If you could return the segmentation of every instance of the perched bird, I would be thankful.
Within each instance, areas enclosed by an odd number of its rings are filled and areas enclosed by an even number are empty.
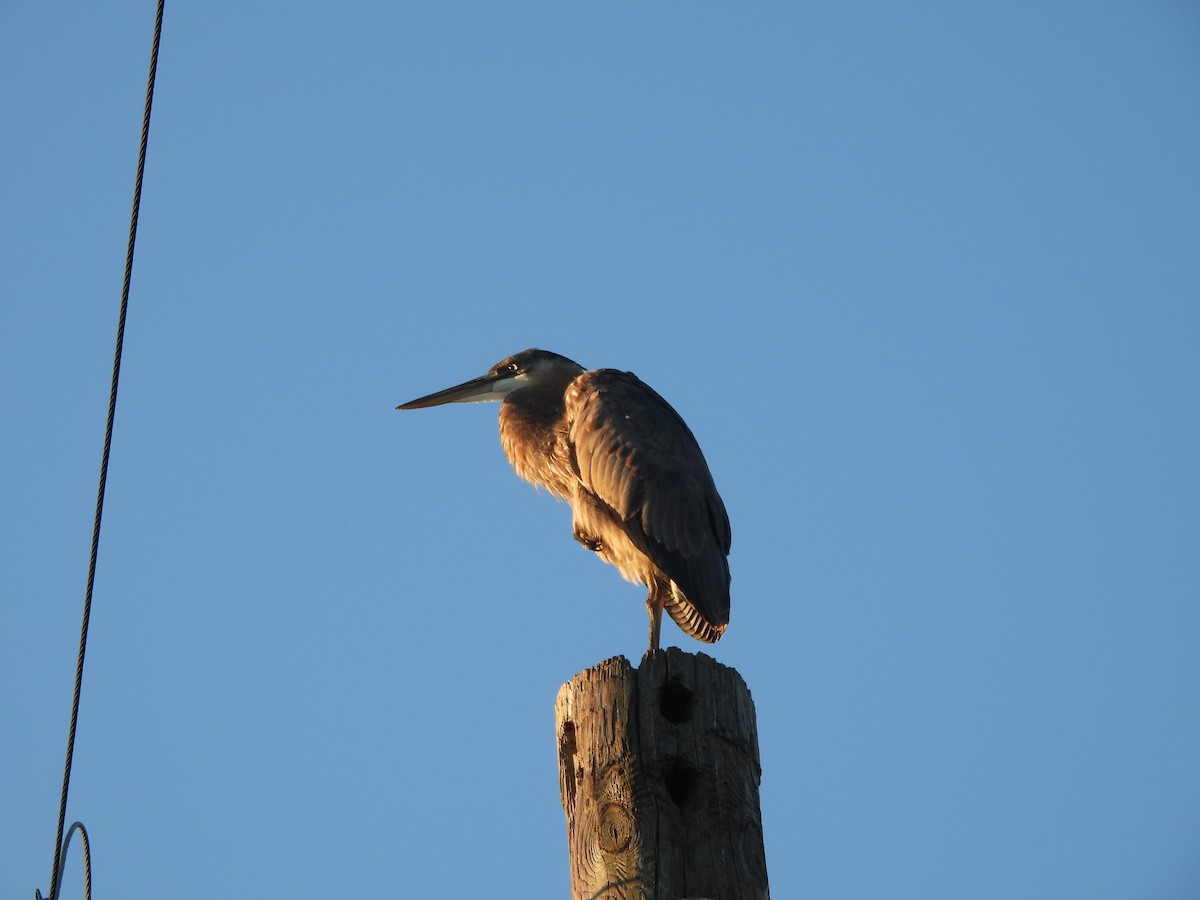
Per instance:
[[[480,377],[397,406],[405,411],[450,403],[500,401],[499,426],[503,450],[519,476],[568,502],[573,510],[573,538],[619,570],[624,579],[647,586],[651,651],[658,649],[662,610],[666,610],[684,632],[704,642],[717,642],[727,627],[730,605],[728,555],[732,541],[729,520],[702,453],[687,424],[665,400],[633,374],[610,369],[587,370],[571,360],[549,351],[529,349],[504,359]]]

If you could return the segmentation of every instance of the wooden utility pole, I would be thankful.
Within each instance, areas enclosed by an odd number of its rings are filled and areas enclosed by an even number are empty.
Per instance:
[[[715,900],[765,900],[769,898],[758,789],[761,778],[754,707],[742,676],[705,655],[670,649],[646,655],[636,671],[624,657],[614,657],[578,674],[560,690],[555,707],[561,796],[567,824],[573,900],[680,900],[694,897]]]

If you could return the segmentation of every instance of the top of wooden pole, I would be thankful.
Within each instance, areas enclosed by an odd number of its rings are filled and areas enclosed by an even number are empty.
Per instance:
[[[765,898],[769,897],[758,797],[761,775],[753,701],[740,674],[708,657],[671,648],[644,656],[636,671],[624,657],[614,657],[578,674],[560,690],[556,703],[560,788],[567,823],[573,897],[612,900],[679,900],[686,897],[723,898]]]

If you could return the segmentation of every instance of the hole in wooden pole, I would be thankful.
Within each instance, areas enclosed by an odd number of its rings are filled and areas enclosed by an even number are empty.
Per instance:
[[[660,701],[660,711],[667,720],[676,724],[687,722],[690,718],[694,699],[692,691],[678,682],[668,681],[663,685]]]
[[[559,743],[560,770],[564,781],[564,792],[568,804],[573,806],[576,790],[576,774],[575,757],[577,750],[576,728],[573,722],[565,721],[562,727]]]
[[[698,784],[698,771],[684,760],[675,758],[667,767],[664,773],[664,782],[668,793],[674,803],[679,807],[683,807],[687,805],[694,795]]]

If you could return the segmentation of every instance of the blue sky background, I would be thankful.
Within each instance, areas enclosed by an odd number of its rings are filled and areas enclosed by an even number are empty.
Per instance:
[[[91,831],[97,896],[200,898],[244,896],[564,897],[569,886],[551,707],[560,684],[607,657],[644,650],[643,594],[571,542],[568,510],[517,480],[498,448],[494,406],[395,413],[395,404],[481,373],[496,360],[531,345],[639,374],[678,407],[702,444],[733,521],[733,624],[712,655],[741,672],[757,701],[766,856],[775,898],[1195,898],[1200,892],[1200,14],[1193,2],[678,5],[177,3],[167,10],[69,814]],[[25,898],[48,881],[154,4],[6,4],[0,18],[3,307],[0,582],[0,896]],[[76,847],[64,895],[82,896]],[[703,649],[666,624],[664,642]]]

